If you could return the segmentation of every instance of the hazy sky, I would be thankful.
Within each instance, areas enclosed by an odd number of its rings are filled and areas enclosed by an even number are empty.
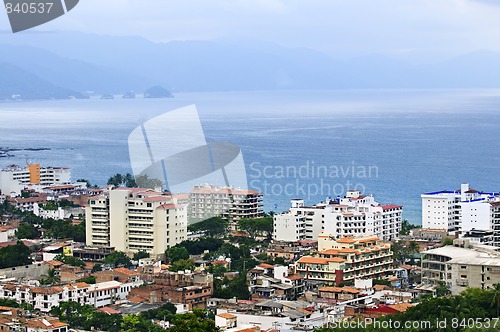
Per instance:
[[[358,55],[377,53],[407,59],[427,61],[478,50],[491,50],[500,51],[500,1],[494,0],[80,0],[80,4],[66,15],[38,29],[55,31],[74,30],[110,35],[139,35],[155,41],[228,39],[269,41],[292,47],[306,47],[322,51],[335,56]],[[0,15],[0,30],[9,30],[6,14]]]

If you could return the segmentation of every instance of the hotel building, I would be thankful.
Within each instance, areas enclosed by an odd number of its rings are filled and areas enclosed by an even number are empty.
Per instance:
[[[230,221],[236,221],[243,218],[258,218],[263,216],[263,197],[261,193],[251,190],[236,189],[227,187],[220,187],[209,185],[201,185],[195,187],[189,194],[189,211],[188,219],[190,224],[198,222],[216,216],[221,216]]]
[[[11,165],[0,171],[0,190],[2,194],[14,194],[19,195],[24,187],[35,186],[45,187],[58,185],[70,182],[71,175],[71,171],[69,168],[47,167],[40,167],[40,164],[28,164],[23,168],[17,165]]]
[[[430,192],[421,195],[422,201],[422,224],[423,228],[444,229],[450,232],[460,231],[462,235],[472,230],[489,231],[493,231],[493,244],[500,247],[500,193],[494,192],[481,192],[470,188],[468,184],[462,184],[460,190],[452,191],[445,191]]]
[[[296,266],[297,273],[299,273],[306,279],[338,284],[347,281],[352,283],[356,279],[385,279],[394,275],[393,258],[393,253],[390,248],[390,244],[372,236],[352,237],[348,237],[337,239],[333,236],[327,234],[323,234],[318,237],[318,254],[315,256],[304,256],[297,261]]]
[[[466,288],[471,287],[485,289],[493,288],[494,284],[500,283],[500,254],[495,247],[473,244],[467,239],[455,239],[453,246],[447,246],[429,250],[423,252],[422,265],[422,282],[426,284],[437,284],[444,281],[450,289],[453,295],[456,295]]]
[[[287,212],[274,216],[274,225],[273,240],[278,241],[287,241],[292,242],[302,240],[309,240],[316,239],[322,233],[332,234],[337,238],[349,236],[358,236],[371,235],[387,241],[396,239],[401,229],[402,219],[402,206],[390,204],[382,205],[374,200],[374,196],[363,196],[359,191],[353,190],[348,192],[344,198],[339,197],[326,203],[321,203],[311,207],[304,206],[303,200],[292,200],[292,208]]]
[[[187,205],[178,203],[177,198],[169,193],[155,191],[151,189],[137,188],[118,188],[110,190],[109,194],[93,197],[89,200],[89,205],[86,209],[86,242],[88,246],[97,247],[113,247],[118,251],[133,253],[143,250],[155,255],[163,254],[166,249],[179,243],[186,239],[187,233]]]

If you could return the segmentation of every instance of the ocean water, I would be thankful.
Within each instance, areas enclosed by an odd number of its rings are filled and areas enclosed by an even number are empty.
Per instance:
[[[0,146],[19,149],[49,147],[49,151],[14,151],[10,158],[0,158],[0,167],[15,163],[36,162],[46,166],[71,166],[73,179],[85,178],[102,186],[112,174],[131,172],[127,141],[129,133],[144,121],[179,107],[196,104],[207,140],[232,142],[241,146],[247,170],[249,186],[265,193],[265,210],[283,211],[288,209],[290,198],[305,198],[307,204],[313,204],[355,188],[374,195],[379,202],[404,205],[404,217],[417,225],[421,223],[421,192],[457,188],[465,181],[477,190],[500,191],[500,90],[357,90],[353,91],[300,91],[209,93],[178,93],[174,99],[99,99],[0,103]]]

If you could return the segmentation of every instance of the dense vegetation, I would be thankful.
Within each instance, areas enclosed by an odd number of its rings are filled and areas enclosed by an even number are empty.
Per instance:
[[[103,261],[104,264],[110,265],[114,267],[118,267],[122,266],[124,267],[128,267],[132,266],[132,263],[130,259],[124,252],[116,251],[106,257]]]
[[[188,231],[199,232],[203,232],[205,236],[210,237],[221,237],[227,234],[227,228],[229,224],[227,221],[220,217],[213,217],[208,219],[207,219],[188,226]]]
[[[19,241],[15,245],[11,245],[1,248],[0,249],[0,268],[6,268],[19,266],[31,264],[32,260],[29,258],[30,254],[30,250],[23,242]]]

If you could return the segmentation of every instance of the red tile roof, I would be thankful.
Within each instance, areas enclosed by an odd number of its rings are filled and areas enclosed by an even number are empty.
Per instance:
[[[383,205],[382,208],[384,211],[392,209],[402,209],[403,207],[403,206],[391,204],[386,204],[388,205]]]

